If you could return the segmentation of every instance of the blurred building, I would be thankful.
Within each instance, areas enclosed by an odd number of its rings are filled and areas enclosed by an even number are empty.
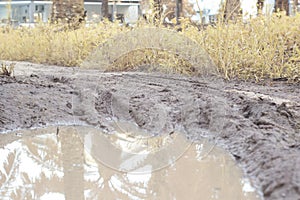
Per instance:
[[[266,15],[270,15],[275,11],[286,11],[287,15],[294,15],[296,11],[300,12],[300,0],[240,0],[240,3],[243,15],[244,20],[248,20],[248,19],[256,17],[258,14],[258,3],[261,4],[262,14]],[[216,19],[222,4],[226,0],[190,0],[191,3],[193,3],[196,14],[192,16],[192,20],[196,22],[203,23],[210,23],[215,21]]]
[[[294,15],[296,11],[297,12],[300,12],[300,0],[276,0],[275,3],[275,9],[278,10],[283,10],[287,12],[287,15]]]
[[[0,0],[0,22],[5,23],[9,22],[18,23],[27,23],[46,22],[50,20],[51,14],[52,1],[42,0],[37,1],[23,0]],[[113,20],[116,18],[123,20],[123,22],[128,23],[134,23],[138,20],[139,12],[140,0],[114,0],[116,1],[109,0],[109,10],[111,17]],[[87,22],[99,22],[101,19],[101,10],[102,0],[85,0],[84,3],[85,10],[87,11]]]
[[[217,20],[217,16],[219,12],[220,6],[221,6],[222,0],[191,0],[194,6],[194,10],[196,11],[196,14],[192,16],[192,20],[196,22],[207,24],[207,23],[211,23]]]
[[[18,24],[23,23],[27,24],[39,22],[46,22],[50,20],[51,14],[52,1],[46,0],[32,1],[34,0],[0,0],[0,23],[9,23],[7,22]],[[149,4],[149,0],[109,0],[109,11],[111,20],[119,19],[125,23],[135,23],[138,19],[140,14],[142,14],[141,9],[141,4]],[[210,23],[216,21],[220,6],[225,0],[188,0],[188,2],[192,4],[195,14],[191,17],[193,21],[203,23]],[[263,5],[262,10],[262,14],[268,15],[277,10],[285,10],[288,15],[294,15],[296,11],[300,12],[300,0],[261,0]],[[98,22],[102,19],[101,7],[102,5],[102,0],[85,0],[84,3],[85,10],[87,11],[87,23]],[[246,20],[250,18],[256,17],[258,13],[257,8],[257,4],[258,0],[240,0],[244,19]]]
[[[38,22],[39,21],[47,22],[49,17],[51,13],[51,6],[52,2],[50,1],[24,1],[18,0],[6,1],[0,0],[0,18],[3,24],[4,22],[10,21],[22,23]]]
[[[139,18],[140,2],[141,0],[109,0],[109,9],[110,19],[113,20],[118,19],[125,23],[135,23],[138,19]],[[100,21],[102,17],[101,8],[102,4],[102,0],[86,0],[84,4],[85,9],[87,12],[87,21],[90,22],[96,22]]]

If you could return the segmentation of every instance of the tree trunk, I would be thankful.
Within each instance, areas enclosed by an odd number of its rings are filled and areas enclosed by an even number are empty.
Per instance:
[[[299,0],[276,0],[275,3],[275,10],[278,11],[286,11],[286,14],[289,15],[294,15],[296,11],[297,13],[298,7],[298,6],[300,2]]]
[[[161,0],[154,0],[153,3],[153,7],[154,17],[153,22],[155,23],[159,23],[161,21],[162,7]]]
[[[102,0],[102,8],[101,6],[102,17],[103,19],[106,18],[108,19],[110,16],[109,15],[109,11],[108,2],[110,1],[106,0]]]
[[[86,13],[84,10],[84,0],[53,0],[52,10],[51,21],[54,22],[59,22],[71,24],[79,24],[80,22],[84,20]]]
[[[257,9],[259,16],[262,12],[262,10],[264,6],[264,0],[258,0],[257,3]]]
[[[241,7],[240,0],[226,0],[225,2],[225,6],[224,17],[225,21],[231,20],[235,20],[240,13],[241,11]]]

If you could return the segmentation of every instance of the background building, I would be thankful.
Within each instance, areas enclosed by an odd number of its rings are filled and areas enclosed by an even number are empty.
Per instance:
[[[27,23],[46,22],[50,20],[51,14],[52,1],[46,0],[32,1],[34,0],[0,0],[0,23],[7,23],[9,22],[18,24]],[[141,4],[149,4],[149,0],[109,0],[109,11],[110,19],[113,20],[116,18],[121,20],[126,23],[135,23],[138,19],[140,14],[142,13],[141,8]],[[184,0],[182,4],[191,4],[191,7],[194,13],[190,15],[193,21],[201,23],[207,23],[214,22],[217,18],[221,3],[226,0]],[[300,0],[262,0],[263,4],[263,14],[267,15],[278,9],[287,11],[287,15],[293,15],[297,10],[300,11]],[[101,8],[102,6],[102,0],[84,0],[84,7],[87,12],[87,22],[99,22],[102,18]],[[257,4],[258,0],[239,0],[241,3],[241,7],[243,11],[243,16],[245,20],[256,17],[258,13],[257,8]],[[175,2],[167,0],[166,1],[162,1],[163,7],[169,7],[174,10],[170,5],[164,2]]]
[[[7,1],[0,0],[0,19],[2,23],[6,23],[10,21],[17,23],[27,23],[46,22],[50,20],[51,15],[51,11],[52,1],[48,1],[42,0],[38,1],[22,0],[15,0]],[[109,11],[112,19],[118,18],[123,20],[126,23],[134,23],[138,20],[139,12],[140,0],[130,0],[132,1],[124,0],[118,0],[114,1],[109,1]],[[87,22],[97,22],[101,20],[101,10],[102,0],[84,0],[84,7],[87,12]]]
[[[110,0],[109,3],[109,11],[111,20],[114,20],[116,16],[118,19],[122,19],[125,23],[134,23],[138,20],[139,14],[140,4],[140,0],[129,0],[131,1],[125,0],[118,0],[114,1]],[[102,0],[86,0],[84,4],[85,10],[87,10],[87,21],[96,21],[96,22],[101,20],[102,13],[101,12]]]
[[[196,12],[196,14],[192,16],[192,20],[196,22],[203,23],[209,23],[215,21],[217,17],[216,17],[219,12],[220,7],[226,0],[190,0],[194,5],[194,9]],[[262,14],[269,15],[276,10],[285,10],[288,15],[294,15],[296,11],[300,12],[300,0],[262,0],[262,10]],[[258,0],[239,0],[243,15],[244,20],[256,17],[258,14],[257,6]]]
[[[19,0],[5,1],[1,0],[0,3],[0,19],[3,21],[1,22],[9,20],[16,21],[20,23],[31,23],[40,21],[47,22],[49,17],[51,13],[51,6],[52,2],[50,1],[23,1]]]

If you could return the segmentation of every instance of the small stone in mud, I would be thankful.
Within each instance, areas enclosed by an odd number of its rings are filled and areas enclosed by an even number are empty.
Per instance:
[[[30,77],[33,78],[39,78],[39,76],[35,74],[31,74]]]
[[[69,101],[66,105],[69,109],[72,109],[72,105]]]

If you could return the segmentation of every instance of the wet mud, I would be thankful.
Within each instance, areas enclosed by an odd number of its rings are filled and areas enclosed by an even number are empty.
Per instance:
[[[6,145],[0,149],[1,156],[0,163],[0,191],[1,199],[41,199],[161,199],[186,199],[187,195],[189,199],[258,200],[260,196],[251,185],[250,181],[244,177],[240,168],[235,164],[233,159],[228,153],[205,140],[192,143],[187,142],[183,135],[176,135],[181,143],[189,143],[188,147],[174,161],[172,152],[174,148],[165,147],[157,151],[150,151],[156,149],[155,145],[149,144],[147,152],[132,152],[124,156],[124,147],[120,149],[109,146],[124,142],[121,137],[108,145],[106,141],[115,136],[102,133],[99,129],[81,126],[61,126],[57,135],[55,127],[31,130],[20,130],[9,134],[22,134],[22,138]],[[172,161],[168,164],[164,163],[157,169],[158,157],[167,161]],[[137,169],[123,172],[124,165],[129,165]],[[166,150],[169,154],[161,155]],[[98,160],[101,153],[102,159]],[[127,144],[131,142],[128,139]]]
[[[96,70],[82,70],[75,68],[66,68],[25,63],[17,63],[15,70],[15,77],[0,76],[0,132],[5,135],[0,141],[1,148],[9,142],[16,140],[20,136],[13,134],[7,135],[7,131],[48,126],[73,125],[86,125],[100,128],[106,132],[111,132],[111,120],[117,119],[137,124],[142,129],[152,136],[171,134],[175,131],[182,130],[189,141],[196,141],[205,138],[214,142],[216,146],[221,147],[230,153],[252,183],[262,194],[264,199],[300,199],[300,85],[268,81],[259,85],[254,83],[237,81],[224,81],[215,77],[204,77],[196,78],[173,75],[149,74],[140,72],[116,73],[101,73]]]

